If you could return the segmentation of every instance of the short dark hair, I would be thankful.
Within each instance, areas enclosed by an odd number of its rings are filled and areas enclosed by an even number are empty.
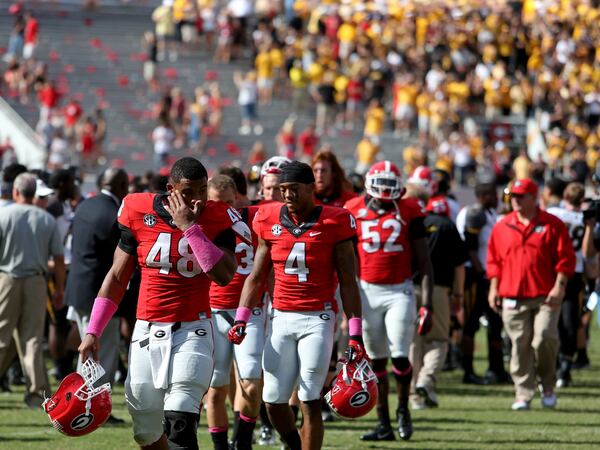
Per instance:
[[[150,180],[149,187],[151,192],[156,193],[166,192],[167,190],[168,177],[163,175],[153,175]]]
[[[495,184],[491,183],[480,183],[475,186],[474,190],[475,196],[479,198],[480,197],[489,193],[493,192],[497,189]]]
[[[27,172],[27,168],[23,164],[14,163],[5,167],[2,172],[2,182],[7,183],[13,183],[17,176],[23,173]]]
[[[567,185],[567,182],[561,178],[555,177],[547,181],[545,185],[548,189],[551,195],[562,199],[565,189]]]
[[[170,173],[170,181],[174,183],[179,183],[182,179],[186,179],[194,181],[200,180],[208,177],[206,169],[200,161],[192,157],[183,157],[175,162]]]
[[[59,169],[52,173],[49,180],[49,186],[53,189],[59,189],[63,185],[67,183],[75,181],[75,176],[70,170],[66,169]]]
[[[233,179],[236,187],[237,192],[241,195],[247,195],[247,183],[246,178],[243,172],[240,168],[232,166],[225,166],[227,167],[222,167],[218,170],[218,174],[226,175]]]

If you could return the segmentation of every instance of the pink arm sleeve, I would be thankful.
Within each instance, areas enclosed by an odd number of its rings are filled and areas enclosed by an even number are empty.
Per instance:
[[[97,297],[94,302],[88,326],[87,325],[86,333],[95,335],[96,337],[100,337],[103,331],[110,320],[118,309],[118,305],[108,298]]]
[[[250,308],[241,306],[243,307],[238,307],[236,311],[235,321],[239,321],[248,322],[251,316],[252,311]]]
[[[349,332],[349,336],[362,336],[362,319],[357,317],[353,317],[348,320]]]
[[[197,224],[194,224],[183,233],[187,240],[203,272],[206,273],[210,271],[224,255],[223,251],[221,250],[212,242],[207,237]]]

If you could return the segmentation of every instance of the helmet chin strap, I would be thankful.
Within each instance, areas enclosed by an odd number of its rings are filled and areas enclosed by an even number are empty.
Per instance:
[[[404,226],[407,223],[402,219],[399,206],[397,200],[392,200],[388,202],[385,202],[370,195],[370,198],[366,205],[368,209],[374,210],[377,214],[382,215],[388,210],[382,206],[387,205],[393,205],[396,212],[395,216],[396,220],[400,221]]]

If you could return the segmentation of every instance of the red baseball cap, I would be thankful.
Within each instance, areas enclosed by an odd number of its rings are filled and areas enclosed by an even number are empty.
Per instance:
[[[436,214],[440,215],[449,216],[450,212],[449,205],[446,198],[442,196],[436,196],[429,199],[426,207],[426,211]]]
[[[530,194],[537,197],[538,189],[538,185],[532,180],[527,178],[525,179],[521,179],[514,182],[511,189],[511,194],[521,195]]]

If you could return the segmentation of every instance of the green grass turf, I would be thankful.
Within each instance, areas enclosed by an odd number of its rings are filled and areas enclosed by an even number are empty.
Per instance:
[[[598,426],[600,414],[600,336],[594,320],[591,352],[592,368],[573,372],[575,386],[560,391],[557,411],[542,410],[537,397],[530,412],[510,412],[513,395],[512,386],[475,387],[461,384],[459,371],[441,374],[438,391],[440,408],[413,412],[415,433],[409,442],[362,443],[358,436],[375,425],[375,412],[357,421],[339,421],[326,425],[324,449],[547,449],[600,449],[600,430]],[[123,388],[117,386],[113,395],[114,415],[126,420],[126,425],[119,427],[104,427],[85,437],[69,438],[62,435],[51,427],[47,417],[42,411],[30,411],[22,402],[23,390],[19,389],[10,394],[0,394],[0,449],[104,450],[136,448],[131,433],[131,423],[124,404]],[[485,369],[483,332],[478,337],[479,357],[475,363],[481,374]],[[204,421],[199,430],[200,447],[206,449],[212,447]],[[395,408],[395,400],[391,398],[392,413]]]

